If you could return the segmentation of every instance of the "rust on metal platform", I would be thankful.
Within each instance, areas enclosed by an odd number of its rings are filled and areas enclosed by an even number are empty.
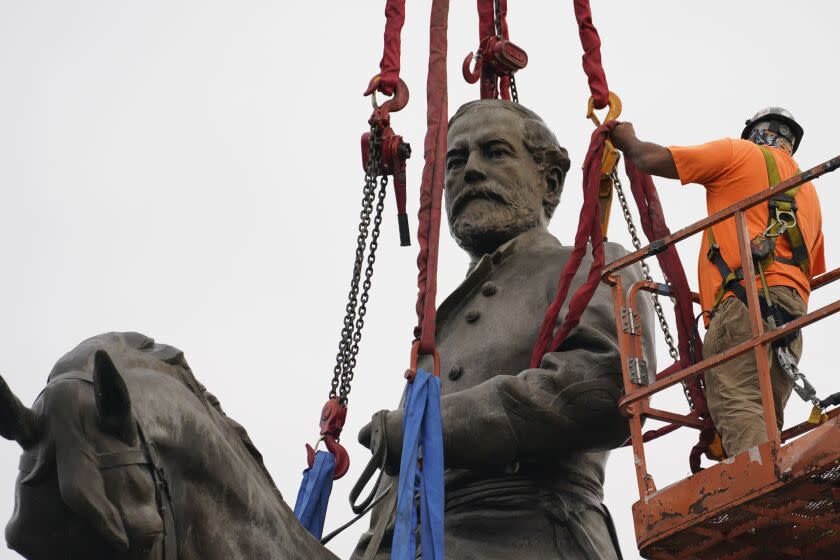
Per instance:
[[[776,459],[772,453],[772,443],[768,442],[666,488],[653,493],[633,506],[639,548],[644,558],[655,560],[709,560],[819,558],[834,558],[826,548],[840,543],[840,418],[836,417],[781,448]]]

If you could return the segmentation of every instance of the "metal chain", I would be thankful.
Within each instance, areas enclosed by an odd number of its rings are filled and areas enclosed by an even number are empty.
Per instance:
[[[514,75],[510,73],[510,86],[512,99],[514,103],[519,103],[519,98]]]
[[[494,20],[496,35],[497,39],[503,39],[503,31],[501,19],[501,0],[494,0]]]
[[[377,136],[377,129],[372,125],[370,140],[368,148],[368,163],[365,175],[365,184],[363,190],[362,204],[353,271],[339,344],[329,398],[336,398],[339,394],[339,383],[344,393],[344,382],[348,374],[347,367],[351,361],[348,356],[351,350],[358,304],[359,284],[367,244],[367,240],[376,187],[376,179],[380,171],[380,163],[375,140]]]
[[[612,182],[617,194],[632,242],[636,250],[641,249],[642,245],[635,226],[620,180],[616,171],[614,170],[611,176]],[[675,361],[679,359],[679,354],[672,335],[657,294],[652,294],[653,304],[661,329],[664,334],[670,357]],[[653,281],[648,264],[642,259],[641,266],[644,278],[649,281]]]
[[[347,360],[341,381],[340,394],[340,401],[346,404],[354,375],[354,370],[364,323],[372,280],[380,230],[384,208],[384,202],[387,191],[388,181],[388,175],[383,175],[380,180],[380,185],[374,217],[370,243],[361,294],[359,298],[359,303],[354,331],[352,337],[352,344],[346,356]]]
[[[635,249],[639,250],[642,246],[619,178],[616,170],[612,172],[611,179],[621,206],[623,215]],[[677,349],[661,304],[657,294],[652,294],[653,306],[666,342],[670,358],[676,362],[679,358],[679,353]],[[694,403],[687,383],[683,381],[682,385],[684,394],[691,410],[694,410]],[[649,281],[653,281],[650,273],[650,269],[646,262],[642,259],[641,266],[644,278]],[[670,282],[666,276],[666,284],[671,287]],[[674,302],[673,295],[670,300]]]

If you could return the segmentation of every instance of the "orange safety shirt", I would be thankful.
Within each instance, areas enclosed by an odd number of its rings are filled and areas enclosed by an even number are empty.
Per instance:
[[[696,146],[668,148],[672,155],[682,184],[699,183],[707,190],[707,212],[711,215],[769,187],[768,173],[761,149],[751,141],[736,139],[723,139]],[[809,182],[803,184],[796,195],[797,219],[810,259],[810,268],[812,276],[825,272],[824,248],[820,204],[814,186]],[[704,232],[698,262],[699,291],[703,312],[711,311],[722,284],[721,273],[708,258],[709,242],[708,232]],[[806,304],[810,293],[810,281],[798,266],[775,261],[764,271],[769,286],[781,285],[795,288]],[[713,226],[714,237],[728,266],[733,270],[741,266],[734,217]],[[762,233],[767,228],[769,208],[766,202],[747,210],[746,215],[750,238]],[[798,166],[791,156],[782,149],[771,148],[782,182],[797,174]],[[776,255],[785,258],[792,258],[792,253],[786,236],[777,237]],[[757,278],[757,288],[761,290],[761,280]],[[703,313],[708,326],[708,313]],[[725,297],[734,296],[730,291]]]

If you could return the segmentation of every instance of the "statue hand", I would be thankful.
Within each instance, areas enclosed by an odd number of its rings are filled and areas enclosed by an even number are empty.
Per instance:
[[[372,451],[373,456],[380,456],[384,463],[384,469],[386,473],[393,476],[398,473],[402,446],[402,430],[403,414],[401,410],[392,411],[382,410],[373,415],[372,420],[359,431],[358,442]]]

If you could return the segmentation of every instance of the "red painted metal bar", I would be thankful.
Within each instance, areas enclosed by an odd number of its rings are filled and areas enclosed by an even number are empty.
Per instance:
[[[737,212],[746,210],[768,200],[778,194],[840,168],[840,155],[831,159],[789,179],[780,183],[774,187],[751,196],[731,206],[661,239],[656,241],[605,266],[602,273],[604,280],[611,284],[610,276],[622,269],[645,258],[656,254],[665,248],[704,230],[711,226],[728,219]]]
[[[670,295],[666,285],[650,281],[639,281],[632,286],[631,290],[637,294],[640,291],[655,293],[666,297]],[[811,283],[812,292],[835,281],[840,278],[840,267],[813,279]],[[780,437],[783,442],[803,434],[819,425],[803,422],[784,431]],[[643,433],[643,438],[646,442],[668,434],[686,425],[677,423],[676,424],[663,427],[656,430],[651,430]],[[840,407],[827,413],[830,419],[840,414]],[[699,294],[692,292],[694,302],[699,304]],[[657,375],[657,379],[661,379],[661,372]],[[696,419],[692,422],[697,423]]]
[[[629,406],[678,383],[685,379],[717,365],[752,349],[756,346],[782,337],[793,331],[804,327],[840,311],[840,301],[836,301],[815,311],[791,321],[782,327],[766,333],[758,337],[740,344],[724,352],[682,370],[666,378],[645,387],[637,388],[630,394],[626,394],[619,402],[620,409],[624,410]]]
[[[764,333],[764,323],[761,313],[756,284],[756,276],[751,251],[749,230],[744,211],[739,211],[735,213],[736,226],[742,270],[744,278],[744,284],[747,288],[747,305],[753,338],[760,338]],[[769,343],[764,343],[753,346],[758,373],[761,398],[768,441],[772,441],[774,449],[779,446],[779,430],[776,424],[776,415],[770,376]]]
[[[635,298],[635,293],[639,291],[644,291],[665,297],[669,297],[673,296],[672,292],[667,284],[644,280],[635,283],[631,289],[634,293],[633,297]],[[693,303],[699,303],[699,294],[696,292],[691,292]],[[840,269],[838,269],[838,273],[840,273]]]
[[[781,441],[785,442],[808,432],[822,424],[814,424],[806,421],[791,427],[783,431],[781,435]],[[840,414],[840,408],[836,408],[826,413],[828,419],[834,418]]]
[[[840,278],[840,268],[837,268],[812,279],[810,285],[812,290],[815,290],[825,286],[835,281]]]
[[[697,418],[651,408],[649,404],[650,396],[750,350],[755,351],[765,413],[765,427],[772,447],[778,449],[782,437],[776,425],[775,410],[773,405],[768,350],[771,341],[799,328],[840,311],[840,302],[835,302],[766,334],[758,302],[754,270],[751,258],[744,258],[745,285],[752,287],[748,291],[748,304],[753,338],[729,350],[693,365],[646,386],[640,387],[631,381],[628,361],[633,358],[642,358],[642,332],[635,322],[636,301],[639,290],[668,295],[669,291],[666,286],[652,282],[640,282],[633,285],[626,295],[623,291],[618,270],[654,254],[710,226],[735,216],[740,255],[750,255],[749,234],[743,210],[761,203],[775,195],[840,167],[840,155],[782,183],[776,187],[748,198],[729,208],[706,218],[606,266],[602,271],[602,279],[613,287],[616,326],[622,358],[622,367],[625,395],[619,402],[620,411],[628,416],[638,485],[641,500],[655,492],[654,478],[647,472],[641,423],[642,415],[670,423],[662,433],[668,433],[682,426],[702,429],[702,422]],[[840,268],[813,280],[814,288],[824,286],[840,277]],[[797,433],[804,433],[808,429],[800,428]],[[692,292],[692,299],[697,300],[697,295]],[[627,316],[622,320],[622,310]]]
[[[647,472],[645,454],[643,443],[641,416],[636,410],[641,407],[627,407],[623,412],[630,415],[629,423],[636,475],[640,498],[656,490],[652,478]],[[624,357],[629,355],[630,349],[630,341],[623,328],[621,313],[624,303],[621,277],[617,276],[612,289],[614,310],[614,316],[618,338],[620,355]],[[622,375],[625,395],[631,392],[636,388],[630,379],[629,364],[627,359],[621,359]]]
[[[703,425],[703,422],[695,416],[684,415],[649,407],[650,406],[645,405],[642,410],[642,413],[649,418],[652,419],[697,429],[701,429]]]

